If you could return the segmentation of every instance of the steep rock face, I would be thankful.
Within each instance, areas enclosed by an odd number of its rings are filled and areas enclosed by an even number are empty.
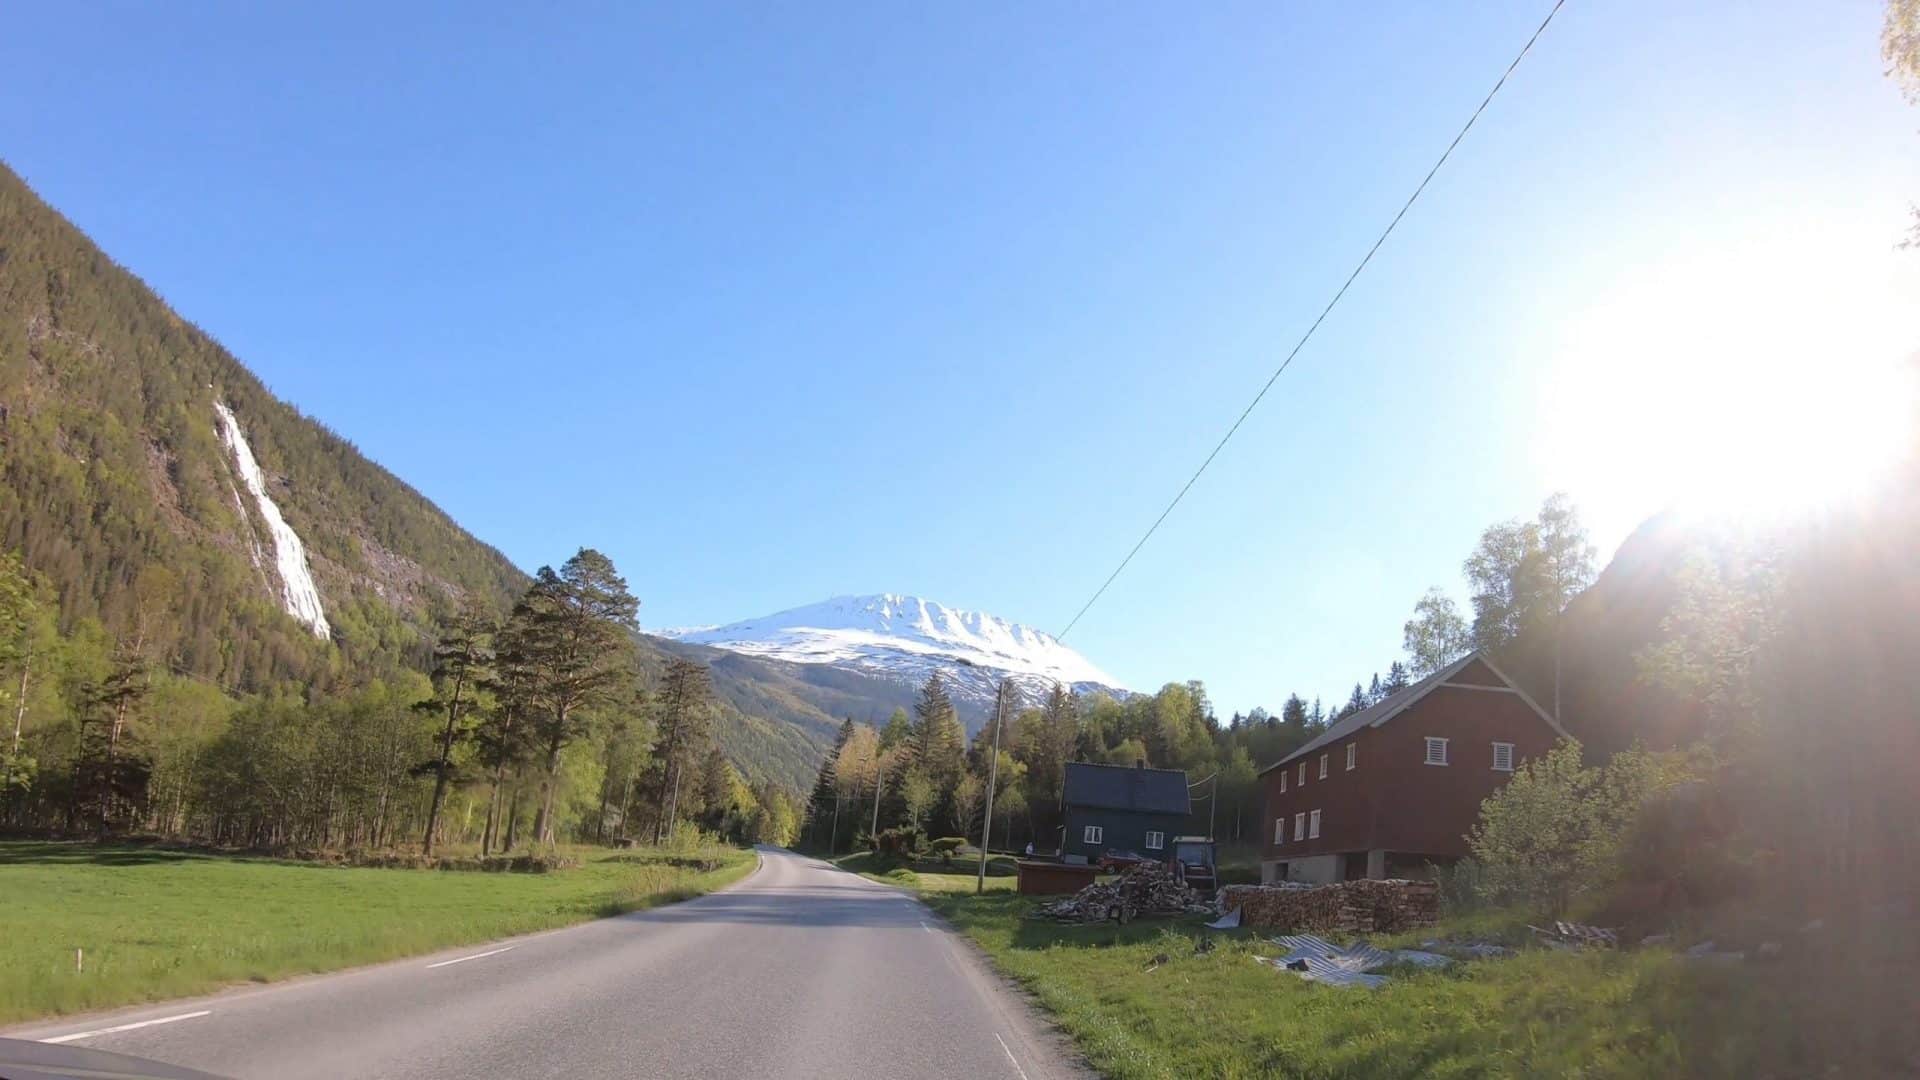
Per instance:
[[[936,669],[950,682],[954,699],[971,720],[985,716],[1000,678],[1011,677],[1029,700],[1036,700],[1058,682],[1081,692],[1127,693],[1113,677],[1049,634],[984,613],[957,609],[913,596],[890,593],[837,598],[723,626],[665,632],[678,640],[801,665],[821,665],[856,672],[901,685],[918,686]]]

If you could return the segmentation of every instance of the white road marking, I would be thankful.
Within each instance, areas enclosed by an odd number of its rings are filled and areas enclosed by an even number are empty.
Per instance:
[[[512,950],[515,946],[510,945],[501,948],[426,965],[428,969],[438,968],[467,961],[488,957]]]
[[[999,1043],[1022,1080],[1028,1080],[1027,1075],[1004,1040],[999,1033],[995,1031],[994,1036]]]
[[[919,924],[922,930],[931,934],[933,931],[923,920]]]
[[[39,1040],[44,1043],[57,1044],[88,1038],[181,1021],[210,1015],[211,1009],[193,1012],[99,1029],[85,1031]]]

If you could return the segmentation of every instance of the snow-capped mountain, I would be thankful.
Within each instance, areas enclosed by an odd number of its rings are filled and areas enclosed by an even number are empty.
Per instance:
[[[723,626],[662,631],[665,637],[788,662],[833,665],[896,682],[918,685],[936,668],[947,678],[953,698],[972,717],[982,716],[991,705],[999,679],[1012,676],[1028,701],[1037,703],[1057,681],[1081,692],[1126,693],[1118,681],[1049,634],[987,614],[956,609],[912,596],[881,594],[837,598]]]

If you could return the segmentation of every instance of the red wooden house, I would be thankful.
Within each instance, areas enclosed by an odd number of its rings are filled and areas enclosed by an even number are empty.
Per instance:
[[[1420,876],[1429,863],[1447,864],[1468,853],[1466,836],[1476,820],[1481,802],[1508,779],[1517,763],[1544,754],[1565,731],[1485,657],[1477,653],[1466,656],[1421,681],[1341,719],[1292,754],[1261,772],[1266,806],[1262,880],[1326,883],[1346,879]]]

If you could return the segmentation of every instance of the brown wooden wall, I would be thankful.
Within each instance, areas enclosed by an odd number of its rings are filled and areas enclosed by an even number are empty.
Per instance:
[[[1280,793],[1279,769],[1262,776],[1267,803],[1262,825],[1264,858],[1289,859],[1322,854],[1376,849],[1452,859],[1467,853],[1465,836],[1477,819],[1480,803],[1511,775],[1492,770],[1493,741],[1515,743],[1515,763],[1544,754],[1559,736],[1518,694],[1499,689],[1484,690],[1442,686],[1379,727],[1369,727],[1287,765],[1287,792]],[[1318,840],[1293,841],[1293,814],[1321,809],[1323,826]],[[1478,660],[1447,681],[1499,688],[1505,685]],[[1424,765],[1426,735],[1450,738],[1448,766]],[[1274,845],[1274,819],[1284,816],[1287,822],[1286,842]],[[1346,744],[1358,744],[1356,769],[1345,770]],[[1327,755],[1328,779],[1318,779],[1320,755]],[[1301,760],[1307,765],[1307,782],[1299,782]]]

